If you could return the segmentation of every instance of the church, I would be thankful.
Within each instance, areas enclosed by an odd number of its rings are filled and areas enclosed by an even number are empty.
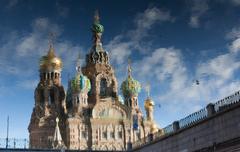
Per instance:
[[[139,105],[138,95],[141,90],[141,84],[134,78],[130,62],[128,65],[127,77],[119,86],[115,74],[113,67],[111,66],[108,52],[102,47],[101,38],[105,28],[100,23],[97,12],[94,17],[94,21],[91,29],[93,36],[93,43],[91,48],[85,59],[85,66],[81,66],[80,61],[80,57],[76,58],[76,72],[74,77],[68,80],[68,86],[66,90],[61,83],[61,74],[63,63],[61,59],[57,57],[52,43],[50,43],[48,53],[40,58],[39,71],[39,75],[40,79],[34,93],[35,102],[31,117],[30,123],[28,128],[29,132],[29,148],[48,149],[58,149],[62,148],[80,150],[127,150],[134,142],[158,132],[164,134],[163,130],[157,127],[154,121],[153,113],[154,107],[154,101],[148,96],[144,102],[144,106],[146,114],[146,118],[143,117],[143,112]],[[119,96],[122,93],[123,99]],[[118,92],[118,86],[121,92]]]

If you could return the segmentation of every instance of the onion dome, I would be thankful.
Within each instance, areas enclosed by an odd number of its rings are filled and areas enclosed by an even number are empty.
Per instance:
[[[104,32],[104,28],[102,24],[101,26],[99,19],[100,19],[99,16],[98,11],[95,12],[93,27],[92,25],[92,32],[95,33],[103,33]]]
[[[56,57],[55,52],[53,46],[54,45],[50,45],[50,47],[47,55],[42,57],[41,56],[40,63],[40,69],[43,70],[55,70],[53,69],[60,70],[62,67],[62,62],[60,58]]]
[[[70,82],[70,87],[72,92],[89,92],[91,88],[91,84],[89,79],[87,77],[82,74],[78,75],[76,75]]]
[[[100,24],[98,20],[98,22],[95,21],[92,27],[92,31],[95,33],[103,33],[104,32],[104,28],[103,25]]]
[[[150,84],[147,84],[145,88],[145,89],[147,93],[147,98],[144,103],[144,106],[146,110],[152,110],[155,104],[154,105],[154,101],[150,98]]]
[[[140,91],[141,91],[141,87],[140,83],[131,76],[131,68],[130,63],[129,61],[128,68],[128,76],[126,80],[122,82],[124,83],[121,84],[121,90],[125,99],[126,98],[133,96],[137,96]]]
[[[144,106],[146,110],[149,109],[153,109],[154,105],[155,105],[153,100],[152,99],[148,97],[145,101],[144,104]]]
[[[76,69],[77,73],[75,77],[71,80],[70,81],[70,88],[72,92],[89,92],[91,88],[91,84],[89,79],[85,76],[83,75],[81,71],[80,60],[80,55],[77,62],[77,64]]]

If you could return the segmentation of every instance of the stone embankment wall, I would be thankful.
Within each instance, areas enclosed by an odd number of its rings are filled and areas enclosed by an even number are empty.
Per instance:
[[[147,138],[141,140],[137,142],[132,145],[134,152],[181,152],[204,151],[223,151],[240,150],[240,93],[236,91],[236,93],[217,102],[213,104],[209,104],[206,108],[204,108],[197,112],[192,114],[185,118],[174,122],[170,125],[164,128],[166,134],[162,136],[157,133]]]

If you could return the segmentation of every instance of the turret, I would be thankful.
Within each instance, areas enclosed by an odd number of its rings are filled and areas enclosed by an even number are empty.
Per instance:
[[[92,107],[99,102],[109,100],[113,100],[113,102],[117,100],[118,95],[117,94],[117,82],[114,71],[109,62],[109,57],[108,52],[103,49],[101,39],[104,29],[103,25],[100,22],[100,18],[98,12],[96,12],[94,17],[94,21],[91,30],[92,30],[93,38],[93,43],[89,53],[86,56],[86,65],[82,70],[83,74],[84,74],[90,79],[91,85],[91,91],[89,92],[89,96],[88,100],[89,102],[89,106]]]
[[[146,87],[147,95],[148,93],[147,98],[144,103],[144,107],[146,112],[146,117],[148,121],[153,121],[154,120],[153,116],[154,104],[155,106],[154,102],[150,97],[150,86],[149,85]]]
[[[121,84],[121,90],[124,97],[125,102],[125,106],[126,105],[132,108],[133,109],[137,110],[139,109],[138,100],[138,94],[141,90],[141,86],[139,82],[132,77],[132,69],[130,64],[130,60],[129,59],[128,66],[128,76],[126,80]]]
[[[150,129],[150,134],[152,134],[158,131],[159,131],[159,129],[154,121],[153,113],[154,111],[154,105],[155,105],[153,100],[151,99],[150,94],[150,85],[147,85],[146,88],[147,94],[147,98],[144,103],[144,107],[146,112],[147,124],[149,125]]]
[[[39,68],[40,76],[40,81],[35,91],[35,105],[36,107],[40,106],[41,108],[45,110],[45,115],[49,115],[50,114],[48,109],[51,107],[56,109],[59,113],[65,111],[65,92],[63,87],[61,84],[61,79],[62,63],[61,59],[56,56],[55,54],[55,50],[53,46],[53,40],[50,40],[49,47],[49,49],[47,55],[41,57],[40,62]]]
[[[83,107],[87,107],[88,105],[88,92],[89,92],[91,88],[91,84],[89,79],[85,76],[83,74],[81,70],[80,60],[80,56],[79,56],[77,61],[76,70],[76,76],[74,77],[70,80],[69,81],[67,93],[67,107],[68,111],[70,111],[75,115],[79,114],[82,110]]]
[[[47,55],[42,56],[40,60],[39,68],[40,76],[40,80],[36,88],[34,93],[35,99],[35,105],[32,112],[31,121],[28,128],[29,130],[30,148],[53,148],[51,143],[54,135],[54,122],[57,117],[60,117],[59,126],[60,128],[64,128],[64,122],[66,112],[65,97],[65,93],[64,88],[61,84],[61,79],[62,63],[61,59],[56,56],[54,48],[52,38],[49,44],[49,49]],[[63,138],[66,135],[63,133]]]

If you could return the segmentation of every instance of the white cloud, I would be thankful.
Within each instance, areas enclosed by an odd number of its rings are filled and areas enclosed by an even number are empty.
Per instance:
[[[236,28],[233,28],[230,32],[226,34],[226,38],[229,39],[231,39],[240,38],[240,27]]]
[[[35,19],[32,25],[32,27],[33,31],[20,38],[20,42],[18,43],[16,47],[17,53],[20,56],[29,56],[30,54],[39,55],[43,54],[43,52],[45,52],[48,46],[48,37],[49,33],[53,33],[57,36],[60,36],[62,32],[62,30],[60,26],[56,24],[51,22],[48,18],[38,18],[36,19]]]
[[[231,3],[237,6],[239,6],[240,4],[240,0],[230,0]]]
[[[199,27],[199,16],[191,16],[190,19],[189,24],[190,26],[195,28]]]
[[[204,61],[196,61],[199,62],[193,69],[188,69],[183,58],[182,50],[172,47],[166,48],[159,48],[155,50],[150,54],[145,55],[141,60],[134,63],[134,71],[135,75],[141,82],[145,83],[150,80],[152,85],[156,104],[160,103],[162,107],[158,114],[159,115],[167,111],[168,115],[168,118],[173,118],[173,120],[165,120],[159,117],[159,121],[164,121],[169,123],[177,119],[181,119],[185,114],[185,116],[202,108],[210,102],[214,102],[231,94],[239,89],[240,81],[236,76],[240,68],[240,63],[238,60],[239,51],[233,52],[230,47],[226,52]],[[235,36],[231,43],[234,44],[239,38]],[[194,81],[196,79],[200,81],[200,85],[196,85]],[[234,32],[238,34],[238,31]]]
[[[14,32],[4,40],[3,44],[0,48],[0,53],[1,57],[0,68],[1,69],[0,73],[5,74],[15,75],[22,74],[24,70],[24,75],[22,76],[28,77],[33,74],[37,75],[38,69],[38,62],[41,56],[46,55],[48,48],[48,38],[50,32],[54,33],[57,37],[54,45],[55,50],[58,57],[62,58],[63,64],[65,70],[74,69],[74,62],[77,58],[77,54],[83,50],[79,45],[75,45],[70,42],[65,40],[61,38],[61,35],[63,30],[61,26],[51,21],[47,18],[36,18],[32,23],[32,30],[23,34],[18,32]]]
[[[208,75],[221,78],[222,79],[227,80],[231,78],[236,70],[240,67],[240,62],[238,62],[233,54],[228,53],[226,54],[220,55],[204,63],[200,63],[200,64],[197,70],[198,75]]]
[[[208,0],[192,0],[191,14],[190,18],[189,25],[194,28],[198,28],[200,25],[200,21],[199,21],[202,16],[203,15],[207,12],[209,8],[208,4]]]
[[[114,63],[121,64],[128,59],[126,58],[131,55],[131,51],[133,50],[137,50],[141,52],[146,52],[146,50],[147,46],[140,45],[141,40],[148,35],[149,30],[151,30],[152,26],[158,23],[167,22],[173,22],[174,18],[171,16],[169,11],[164,11],[154,7],[151,8],[147,8],[143,13],[139,13],[134,20],[134,21],[136,28],[133,30],[126,31],[126,33],[121,33],[113,38],[113,40],[109,42],[106,46],[108,52],[109,51],[110,52],[111,60]],[[124,41],[124,39],[129,39],[129,41]]]
[[[152,28],[153,25],[157,23],[168,22],[174,22],[175,19],[171,16],[169,11],[164,11],[155,7],[151,8],[147,8],[143,13],[139,13],[135,19],[136,29],[131,31],[130,34],[132,40],[138,41],[142,39],[143,37],[147,36],[148,32],[148,30]]]
[[[173,89],[182,88],[186,80],[185,79],[185,72],[186,68],[185,68],[181,59],[181,55],[180,50],[174,48],[174,47],[171,47],[167,48],[160,48],[153,51],[151,55],[147,56],[146,56],[140,61],[135,63],[134,65],[136,66],[141,65],[141,68],[136,68],[136,73],[138,73],[139,77],[143,79],[145,78],[149,78],[151,76],[151,78],[157,78],[161,83],[161,81],[165,81],[170,79],[172,80],[171,89]],[[177,80],[181,79],[181,81]]]
[[[8,4],[6,6],[7,9],[10,9],[17,5],[19,2],[19,0],[8,0]]]
[[[66,7],[60,4],[61,3],[57,1],[56,3],[56,7],[59,15],[62,17],[64,17],[64,18],[68,16],[69,12],[69,8]]]
[[[131,52],[132,51],[130,51],[133,44],[131,43],[133,42],[122,42],[121,40],[121,36],[117,36],[106,45],[107,51],[111,52],[110,53],[111,62],[112,60],[114,63],[121,64],[130,56]]]
[[[138,14],[135,20],[137,27],[137,28],[142,29],[147,29],[151,28],[151,27],[154,23],[160,21],[158,22],[170,21],[174,21],[174,18],[171,16],[169,11],[163,11],[155,7],[151,8],[146,9],[143,13]]]
[[[240,38],[236,38],[238,39],[234,40],[230,46],[230,51],[234,53],[236,53],[240,51]]]

